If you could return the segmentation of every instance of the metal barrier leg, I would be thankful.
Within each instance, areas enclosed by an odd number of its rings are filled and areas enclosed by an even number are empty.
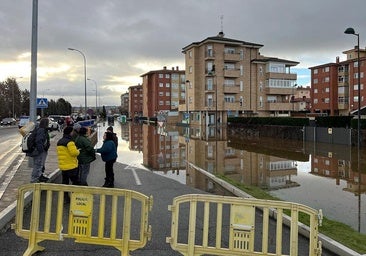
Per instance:
[[[46,248],[38,245],[37,233],[39,225],[39,221],[40,209],[39,210],[40,202],[40,198],[41,190],[39,184],[34,184],[33,198],[32,207],[32,213],[30,227],[30,231],[28,247],[23,256],[30,256],[34,254],[34,253],[38,251],[42,251]]]

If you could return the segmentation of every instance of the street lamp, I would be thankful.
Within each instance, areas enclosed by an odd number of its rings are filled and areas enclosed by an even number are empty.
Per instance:
[[[360,68],[360,58],[359,39],[359,33],[355,33],[355,31],[353,28],[349,27],[344,32],[345,34],[349,34],[357,36],[357,52],[358,72],[358,114],[357,133],[357,146],[358,160],[359,184],[360,187],[361,178],[360,161],[360,142],[361,136],[360,132],[361,128],[360,122],[361,102],[361,96],[360,75],[361,77]],[[360,208],[360,194],[359,196],[359,210]],[[360,230],[360,225],[359,227],[359,232]]]
[[[360,121],[361,103],[361,97],[360,74],[360,59],[359,40],[359,33],[355,33],[355,30],[352,28],[347,28],[344,33],[347,34],[349,34],[357,36],[357,52],[358,72],[358,139],[358,149],[360,146]]]
[[[97,100],[97,82],[94,80],[89,78],[86,80],[89,80],[93,82],[94,82],[96,88],[95,91],[96,91],[95,98],[96,96],[95,103],[95,113],[97,114],[98,107]]]
[[[75,51],[79,52],[83,57],[84,63],[84,90],[85,106],[85,118],[87,114],[87,100],[86,83],[86,58],[83,52],[77,49],[72,48],[68,48],[68,50]]]

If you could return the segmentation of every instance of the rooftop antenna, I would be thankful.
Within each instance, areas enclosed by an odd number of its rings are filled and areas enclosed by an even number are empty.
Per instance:
[[[220,15],[219,17],[220,19],[221,27],[221,31],[219,32],[219,36],[222,37],[224,37],[223,27],[223,23],[224,15]]]

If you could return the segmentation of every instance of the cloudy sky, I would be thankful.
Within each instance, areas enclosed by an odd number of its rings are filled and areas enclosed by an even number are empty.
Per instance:
[[[87,77],[91,79],[87,81],[87,97],[88,105],[94,106],[96,97],[95,82],[98,87],[98,105],[120,105],[120,94],[127,92],[128,87],[142,82],[141,75],[151,70],[160,69],[164,66],[185,69],[182,48],[193,42],[217,35],[222,27],[226,37],[264,45],[260,51],[263,55],[287,59],[300,62],[296,69],[299,85],[310,85],[309,67],[329,62],[334,62],[338,55],[342,61],[346,58],[342,52],[357,45],[357,37],[343,34],[346,27],[353,27],[360,36],[360,46],[365,49],[366,31],[366,0],[175,0],[38,0],[38,51],[37,86],[38,96],[57,100],[61,96],[76,106],[84,105],[84,80],[83,57],[78,51],[68,51],[68,47],[80,50],[87,58]],[[0,81],[4,81],[7,77],[16,77],[21,89],[30,88],[31,60],[32,10],[32,0],[0,0]]]

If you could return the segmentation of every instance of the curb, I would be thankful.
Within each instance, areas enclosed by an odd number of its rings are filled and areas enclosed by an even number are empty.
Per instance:
[[[14,220],[16,213],[17,200],[15,200],[15,201],[2,211],[0,213],[0,233],[3,233],[7,231],[11,226],[11,222],[14,222]],[[61,174],[59,170],[59,169],[54,170],[49,176],[50,180],[48,181],[54,181]],[[26,205],[30,204],[32,200],[32,193],[28,193],[25,197],[25,201],[24,199],[25,205]]]

